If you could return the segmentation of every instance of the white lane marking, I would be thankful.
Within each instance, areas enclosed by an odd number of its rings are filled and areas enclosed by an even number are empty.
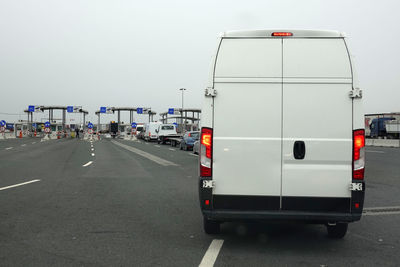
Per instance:
[[[94,148],[91,148],[92,151],[94,151]]]
[[[177,151],[175,149],[169,148],[169,150],[173,151]]]
[[[147,145],[148,145],[148,143],[144,143]]]
[[[37,142],[32,142],[32,144],[35,144]]]
[[[9,148],[5,148],[5,150],[9,150],[13,148],[14,147],[7,147]]]
[[[388,215],[400,214],[400,211],[386,211],[384,212],[367,212],[365,213],[363,212],[362,216],[373,216]]]
[[[370,150],[366,150],[366,152],[379,153],[386,153],[383,151],[378,151]]]
[[[92,156],[95,156],[95,153],[91,153]]]
[[[155,145],[155,147],[161,147],[159,145]]]
[[[130,146],[120,143],[116,141],[110,141],[113,143],[132,152],[137,154],[150,160],[154,162],[163,166],[179,166],[179,165],[172,162],[159,157],[149,153]]]
[[[193,153],[188,153],[189,155],[198,157],[198,155]]]
[[[200,264],[199,265],[200,267],[204,267],[213,266],[216,260],[220,250],[223,244],[224,240],[222,240],[214,239],[211,243],[202,260]]]
[[[26,144],[22,144],[21,146],[26,146]]]
[[[398,209],[400,209],[400,206],[389,206],[385,207],[366,207],[362,210],[367,211],[382,210]]]
[[[400,214],[400,206],[390,206],[386,207],[378,207],[364,208],[363,211],[362,215],[365,216],[372,216],[387,215]]]
[[[89,161],[89,162],[81,166],[86,167],[92,164],[93,162],[94,161]]]
[[[16,187],[32,183],[41,181],[39,179],[35,179],[35,180],[28,181],[26,182],[13,185],[0,188],[0,191]]]

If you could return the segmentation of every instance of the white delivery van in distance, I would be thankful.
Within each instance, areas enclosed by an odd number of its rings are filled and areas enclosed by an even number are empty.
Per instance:
[[[151,123],[147,123],[145,127],[144,139],[147,141],[156,141],[158,136],[156,131],[161,123],[159,122],[149,122]]]
[[[209,82],[203,101],[201,124],[199,197],[204,220],[204,228],[206,233],[219,233],[221,222],[239,220],[294,220],[326,224],[329,236],[340,238],[346,234],[348,223],[360,220],[364,202],[364,123],[361,94],[355,76],[354,69],[344,35],[335,31],[297,30],[274,31],[270,30],[225,32],[219,39],[217,51],[213,61]]]

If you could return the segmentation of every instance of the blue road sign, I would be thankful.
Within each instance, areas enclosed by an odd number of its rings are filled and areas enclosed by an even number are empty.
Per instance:
[[[143,114],[143,108],[137,108],[137,114]]]
[[[37,126],[37,124],[36,123],[32,123],[32,127],[36,128]]]
[[[74,107],[72,106],[67,106],[67,112],[69,113],[73,113],[74,111]]]
[[[46,128],[50,127],[50,122],[48,121],[47,120],[44,124]]]
[[[88,128],[91,129],[93,128],[93,124],[92,123],[88,123]]]
[[[13,130],[14,128],[14,124],[12,123],[6,123],[6,129]]]
[[[106,113],[106,107],[100,107],[100,113]]]
[[[176,126],[178,126],[178,124],[176,122],[172,123]]]
[[[5,120],[1,120],[0,122],[0,126],[5,126],[6,125],[6,121]]]
[[[131,126],[132,128],[136,128],[137,127],[137,123],[133,122],[132,122]]]
[[[168,110],[168,114],[169,114],[173,115],[174,113],[174,108],[169,108]]]
[[[28,108],[28,112],[35,112],[35,106],[33,105],[29,105]]]

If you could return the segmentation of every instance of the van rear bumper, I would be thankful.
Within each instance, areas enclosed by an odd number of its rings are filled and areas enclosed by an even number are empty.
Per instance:
[[[319,212],[311,212],[289,211],[252,211],[230,210],[206,210],[202,210],[204,216],[208,219],[222,222],[229,221],[302,221],[318,223],[335,222],[352,222],[357,221],[361,219],[361,214],[343,213]]]

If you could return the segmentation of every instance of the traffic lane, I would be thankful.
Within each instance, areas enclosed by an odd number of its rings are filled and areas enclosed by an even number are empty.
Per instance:
[[[2,240],[0,242],[0,257],[6,265],[56,265],[60,264],[108,266],[113,265],[152,265],[179,266],[198,265],[212,238],[203,234],[201,223],[201,216],[198,206],[196,179],[189,179],[185,171],[178,167],[164,167],[106,141],[94,142],[95,152],[94,163],[86,168],[69,163],[75,158],[70,155],[65,157],[66,165],[61,168],[57,176],[52,179],[44,179],[40,186],[25,187],[21,190],[9,191],[8,197],[0,194],[0,200],[7,208],[2,211],[3,217],[0,224]]]
[[[30,168],[33,173],[40,173],[41,181],[36,183],[0,191],[0,202],[2,206],[0,214],[0,257],[2,264],[10,266],[27,266],[36,265],[41,266],[46,265],[50,266],[59,265],[88,265],[87,263],[73,258],[65,257],[57,251],[46,248],[54,243],[52,231],[55,225],[60,225],[59,233],[63,234],[62,226],[66,225],[62,223],[63,215],[62,208],[75,198],[76,191],[72,191],[67,186],[70,180],[83,175],[87,170],[81,166],[89,156],[89,142],[71,141],[54,143],[48,151],[50,155],[46,161],[37,160]],[[70,213],[70,217],[75,219],[74,214]],[[16,170],[21,175],[20,168]]]
[[[0,187],[3,187],[24,182],[34,179],[52,178],[59,175],[63,169],[67,169],[68,159],[69,157],[73,157],[72,163],[75,165],[80,166],[85,163],[91,158],[89,152],[89,143],[85,143],[81,141],[67,139],[65,140],[55,140],[43,142],[37,146],[27,147],[22,151],[16,151],[0,154]],[[80,154],[78,148],[88,152],[87,153]],[[80,145],[81,142],[83,146]]]
[[[399,206],[400,206],[400,201],[398,197],[400,194],[400,148],[395,148],[367,147],[366,150],[366,163],[365,178],[366,186],[365,207]]]
[[[41,138],[25,138],[19,139],[9,139],[1,140],[0,138],[0,153],[7,148],[11,147],[15,148],[20,146],[24,144],[27,145],[32,144],[32,142],[39,143],[40,143]]]
[[[122,262],[117,262],[123,265],[150,265],[179,266],[198,265],[203,255],[211,241],[211,237],[203,234],[202,227],[202,217],[198,206],[197,179],[193,179],[195,171],[193,164],[190,173],[178,166],[171,166],[165,167],[106,141],[99,143],[96,156],[98,161],[90,167],[93,171],[93,179],[112,182],[107,198],[113,198],[105,202],[113,204],[114,209],[107,209],[107,213],[111,213],[107,223],[112,230],[116,227],[123,227],[122,231],[137,240],[131,244],[124,246],[124,240],[114,244],[112,249],[120,251],[118,253],[127,258]],[[110,247],[109,241],[105,236],[101,247]],[[105,258],[101,261],[112,263],[117,259],[113,258]],[[108,173],[111,169],[115,173]],[[117,221],[111,218],[119,218]]]
[[[381,216],[364,216],[360,222],[350,224],[348,232],[344,239],[331,239],[327,237],[325,226],[319,225],[293,224],[269,224],[255,223],[251,224],[229,223],[223,225],[221,235],[216,236],[216,238],[225,240],[216,262],[215,266],[400,266],[400,256],[398,252],[400,245],[400,231],[397,225],[400,218],[400,215],[383,215]]]

